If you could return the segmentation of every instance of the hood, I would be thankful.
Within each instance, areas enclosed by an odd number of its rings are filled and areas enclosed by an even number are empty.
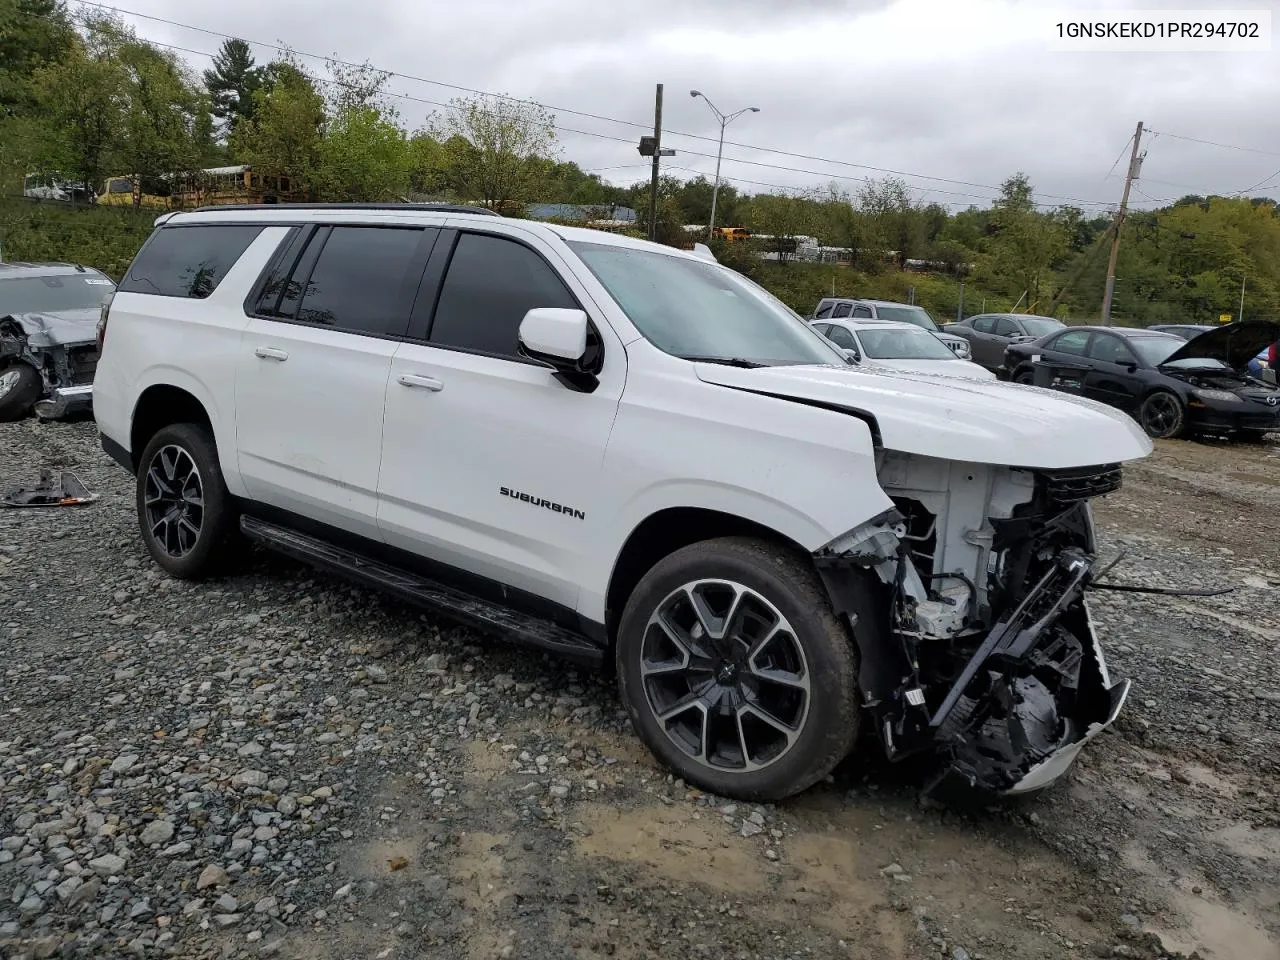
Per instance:
[[[1251,359],[1271,344],[1280,340],[1280,322],[1274,321],[1253,320],[1230,323],[1194,336],[1167,358],[1162,365],[1181,360],[1204,358],[1218,360],[1237,370],[1245,368]]]
[[[1152,451],[1152,443],[1131,417],[1115,409],[1090,400],[1032,386],[879,369],[813,365],[742,368],[702,363],[694,364],[697,376],[706,383],[874,416],[884,448],[941,459],[1042,469],[1056,469],[1126,461],[1144,457]]]
[[[864,361],[863,368],[882,367],[892,371],[903,371],[928,375],[965,378],[992,381],[997,379],[995,374],[973,362],[959,359],[947,360],[915,359],[869,359]]]
[[[56,313],[27,313],[8,315],[26,334],[28,345],[32,347],[71,346],[96,342],[96,323],[100,316],[100,308],[67,310]]]
[[[945,341],[960,341],[967,342],[965,338],[951,333],[947,333],[944,329],[940,328],[936,331],[933,331],[937,336]]]

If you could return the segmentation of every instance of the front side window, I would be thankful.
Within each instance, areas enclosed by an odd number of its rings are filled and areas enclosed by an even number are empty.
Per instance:
[[[579,305],[557,273],[534,251],[518,242],[494,235],[462,233],[458,238],[443,282],[429,336],[430,343],[511,358],[519,358],[519,325],[528,311],[535,308],[557,308],[578,309]]]
[[[1134,362],[1134,358],[1132,352],[1122,339],[1118,336],[1106,334],[1098,334],[1088,348],[1088,356],[1099,361],[1118,364]]]
[[[872,310],[868,307],[859,305],[854,308],[852,315],[856,318],[872,318]]]
[[[832,326],[828,334],[828,338],[838,346],[843,349],[848,349],[857,350],[858,346],[856,341],[851,333],[842,327],[836,326]]]
[[[1010,337],[1018,335],[1019,330],[1016,324],[1011,318],[1005,317],[1000,317],[996,319],[992,332],[997,336]]]
[[[845,318],[850,316],[851,310],[851,306],[848,302],[836,304],[832,317],[835,318]]]
[[[575,242],[568,243],[645,338],[661,351],[680,357],[740,360],[763,364],[844,364],[843,356],[811,328],[797,321],[793,312],[757,285],[720,264],[624,246]]]
[[[182,298],[201,299],[209,296],[263,228],[255,225],[200,225],[163,227],[155,233],[139,253],[120,286],[120,291]]]
[[[872,359],[886,359],[956,360],[955,356],[949,348],[933,334],[918,328],[904,326],[899,329],[870,329],[861,331],[860,336],[866,356]]]

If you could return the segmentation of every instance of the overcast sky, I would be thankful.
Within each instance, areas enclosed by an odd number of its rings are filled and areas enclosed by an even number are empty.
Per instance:
[[[427,80],[536,100],[557,109],[561,155],[617,184],[648,177],[634,142],[652,124],[655,83],[665,84],[664,143],[679,153],[665,162],[677,177],[714,170],[718,124],[705,102],[689,97],[690,88],[701,89],[725,113],[756,105],[727,128],[722,176],[748,191],[823,186],[835,180],[853,190],[878,167],[902,172],[919,200],[946,203],[952,210],[987,202],[1002,179],[1019,169],[1029,174],[1041,202],[1093,201],[1080,206],[1103,211],[1120,197],[1129,141],[1138,120],[1146,123],[1146,159],[1131,203],[1142,208],[1189,193],[1234,193],[1262,183],[1253,193],[1280,198],[1280,41],[1268,52],[1074,52],[1050,49],[1054,7],[1079,17],[1093,10],[1173,11],[1180,8],[1269,10],[1280,27],[1280,1],[1051,0],[465,0],[341,0],[230,0],[200,5],[172,0],[111,0],[122,9],[267,43],[286,42],[301,53],[339,56]],[[211,53],[221,41],[208,33],[126,15],[142,37]],[[444,102],[459,91],[401,76],[391,79],[390,91]],[[415,127],[433,107],[397,99],[405,122]],[[186,55],[195,68],[204,69],[208,58]],[[260,63],[274,51],[254,47]]]

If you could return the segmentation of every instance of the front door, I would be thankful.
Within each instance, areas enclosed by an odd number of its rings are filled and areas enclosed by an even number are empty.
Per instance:
[[[1096,331],[1085,354],[1093,361],[1084,377],[1083,392],[1086,397],[1132,412],[1136,410],[1138,399],[1142,392],[1142,385],[1137,374],[1138,360],[1122,336]]]
[[[606,525],[599,483],[604,451],[617,412],[626,370],[625,351],[608,326],[596,318],[595,348],[605,351],[598,387],[581,393],[560,383],[548,367],[519,356],[517,329],[527,310],[539,307],[591,308],[585,292],[554,247],[517,226],[497,225],[443,232],[423,284],[424,291],[441,277],[435,311],[415,311],[412,337],[396,350],[386,388],[384,441],[379,496],[379,524],[386,542],[459,570],[505,597],[508,586],[570,609],[576,605],[592,535]]]
[[[407,328],[411,305],[436,230],[356,225],[303,227],[277,260],[256,301],[252,317],[242,336],[236,379],[238,467],[252,499],[367,537],[377,538],[376,497],[382,446],[383,405],[392,357]]]

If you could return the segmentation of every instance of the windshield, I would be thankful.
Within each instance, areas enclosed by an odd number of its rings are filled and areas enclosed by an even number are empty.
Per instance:
[[[867,357],[873,359],[907,359],[956,360],[955,355],[943,342],[927,331],[912,327],[905,327],[898,329],[864,329],[859,331],[859,340]]]
[[[885,320],[909,323],[933,332],[939,329],[927,312],[922,307],[907,305],[890,305],[876,304],[876,310],[877,318]]]
[[[1029,335],[1037,337],[1044,336],[1054,331],[1062,328],[1064,324],[1058,321],[1047,318],[1024,316],[1021,319],[1024,327]]]
[[[1157,366],[1177,350],[1184,346],[1184,342],[1168,334],[1164,336],[1128,337],[1128,343],[1139,356],[1150,366]]]
[[[0,280],[0,316],[25,313],[57,313],[63,311],[98,308],[115,287],[109,279],[96,274],[72,274],[56,276],[32,277],[18,277]]]
[[[569,242],[571,246],[646,339],[663,352],[682,357],[737,359],[762,364],[845,364],[843,355],[776,298],[740,275],[718,264],[616,245]]]

